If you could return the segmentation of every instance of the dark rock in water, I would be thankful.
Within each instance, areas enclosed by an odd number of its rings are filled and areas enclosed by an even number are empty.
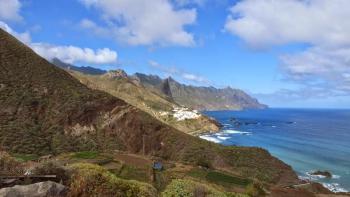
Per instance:
[[[239,127],[243,124],[242,123],[237,121],[238,122],[236,122],[233,124],[237,127]]]
[[[320,170],[310,173],[312,175],[318,175],[325,176],[327,178],[332,178],[332,174],[330,172],[326,171],[321,171]]]
[[[230,119],[231,122],[236,122],[237,120],[237,119],[233,117],[231,118]]]
[[[23,185],[21,186],[17,185],[13,187],[11,187],[0,189],[0,196],[5,197],[18,197],[16,196],[25,197],[63,197],[67,195],[68,189],[66,186],[50,181],[46,181],[48,182],[41,182],[33,184],[27,185]]]
[[[253,122],[244,122],[245,125],[257,125],[259,123],[257,122],[251,121]]]

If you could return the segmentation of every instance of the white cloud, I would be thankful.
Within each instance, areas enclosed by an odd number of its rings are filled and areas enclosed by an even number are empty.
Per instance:
[[[231,13],[227,20],[225,27],[227,31],[240,37],[252,46],[257,47],[262,47],[281,44],[286,44],[292,42],[300,42],[321,45],[350,45],[350,21],[346,19],[350,18],[350,1],[346,0],[257,0],[248,0],[237,3],[230,9]]]
[[[190,73],[180,70],[175,67],[171,67],[165,66],[155,61],[151,60],[150,59],[149,64],[150,66],[155,69],[159,70],[167,75],[170,75],[179,77],[185,80],[190,81],[201,84],[209,84],[209,81],[203,77],[201,76]]]
[[[21,6],[21,4],[19,0],[0,0],[0,18],[1,20],[10,21],[20,21],[22,18],[19,13]]]
[[[93,31],[93,33],[97,35],[102,36],[109,37],[107,36],[112,35],[109,33],[111,33],[109,29],[108,28],[104,28],[99,26],[94,22],[88,19],[84,19],[80,22],[79,26],[84,29],[88,30]]]
[[[88,48],[82,48],[74,46],[61,46],[53,45],[45,43],[31,43],[31,37],[29,32],[19,33],[10,28],[6,23],[0,21],[0,27],[20,40],[26,44],[30,47],[37,53],[46,59],[51,60],[54,58],[57,58],[67,63],[74,63],[79,62],[93,64],[102,64],[115,63],[117,60],[117,53],[114,51],[107,48],[99,49],[95,50]]]
[[[346,92],[350,94],[350,84],[348,79],[344,73],[350,73],[350,19],[350,0],[249,0],[245,0],[234,5],[230,10],[230,14],[227,19],[225,26],[226,31],[240,37],[250,46],[254,48],[268,48],[277,45],[284,45],[293,43],[302,44],[307,44],[309,47],[298,53],[281,55],[281,66],[286,72],[288,78],[303,83],[308,86],[317,84],[320,86],[327,86],[329,92],[333,90]],[[324,87],[323,91],[328,91]]]
[[[93,64],[100,64],[115,63],[117,60],[117,53],[107,48],[99,49],[95,50],[88,48],[82,48],[74,46],[58,46],[42,43],[34,43],[30,46],[35,52],[39,54],[43,57],[50,60],[54,58],[57,58],[67,63],[82,62]]]
[[[205,4],[207,0],[174,0],[175,3],[179,6],[195,5],[197,5],[201,6]]]
[[[295,80],[303,81],[312,79],[317,80],[326,81],[328,84],[333,86],[333,89],[341,90],[350,92],[350,82],[348,77],[350,72],[350,47],[312,47],[305,51],[297,54],[291,55],[285,55],[281,57],[282,68],[286,71],[289,77]]]
[[[126,43],[130,45],[153,45],[166,46],[170,45],[191,46],[195,44],[194,37],[193,35],[185,30],[185,26],[194,24],[196,20],[196,9],[175,9],[170,0],[97,0],[79,0],[85,5],[90,8],[94,8],[100,11],[102,16],[105,21],[106,25],[101,27],[93,23],[88,24],[86,20],[81,22],[81,26],[94,31],[95,32],[106,32],[120,42]]]

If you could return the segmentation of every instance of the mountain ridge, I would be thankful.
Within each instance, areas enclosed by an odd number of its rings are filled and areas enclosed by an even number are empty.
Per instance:
[[[258,100],[252,97],[243,91],[239,89],[234,89],[230,87],[219,89],[212,86],[207,87],[201,86],[195,86],[182,84],[170,77],[163,79],[157,76],[151,75],[147,75],[139,73],[135,73],[132,77],[136,80],[138,80],[146,87],[153,91],[164,94],[171,98],[176,102],[182,105],[190,107],[194,109],[205,111],[206,110],[210,111],[219,110],[232,110],[255,109],[263,109],[268,107],[266,105],[260,104]]]
[[[163,79],[156,75],[151,74],[149,75],[137,72],[128,77],[137,84],[141,84],[148,89],[160,95],[164,95],[170,100],[184,106],[203,111],[228,110],[260,109],[268,108],[268,106],[260,103],[257,99],[253,98],[242,90],[229,87],[225,88],[216,88],[212,86],[207,87],[205,86],[197,86],[181,84],[171,77]],[[80,67],[64,63],[57,59],[53,59],[52,61],[55,65],[65,69],[76,71],[86,74],[95,75],[102,75],[108,73],[109,71],[87,67]]]

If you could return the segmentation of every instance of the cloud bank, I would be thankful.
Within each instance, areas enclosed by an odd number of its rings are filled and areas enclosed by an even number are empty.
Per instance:
[[[42,43],[31,43],[31,47],[35,52],[39,54],[43,57],[50,60],[57,58],[67,63],[71,63],[72,64],[76,62],[82,62],[92,64],[102,64],[115,63],[117,60],[117,53],[107,48],[99,49],[95,50],[88,48],[82,48],[74,46],[68,45],[70,46],[58,46]]]
[[[94,64],[104,64],[113,63],[117,62],[117,52],[107,48],[99,49],[95,50],[88,48],[82,48],[75,46],[62,46],[54,45],[46,43],[35,43],[31,42],[31,36],[29,32],[19,33],[15,31],[11,28],[4,22],[0,21],[0,27],[17,38],[18,39],[26,44],[30,47],[37,53],[41,56],[50,61],[54,58],[57,58],[67,63],[71,63],[71,64],[79,62],[83,63]]]
[[[197,13],[195,9],[181,8],[175,10],[173,3],[169,0],[139,0],[135,1],[125,0],[78,0],[82,3],[89,9],[95,9],[99,11],[105,23],[103,27],[88,19],[81,20],[81,26],[94,32],[99,35],[104,34],[111,36],[118,41],[124,43],[131,45],[147,45],[166,46],[170,45],[185,46],[193,46],[195,43],[194,36],[184,29],[187,25],[191,25],[195,23]]]
[[[310,46],[303,51],[292,54],[281,54],[280,60],[282,69],[284,70],[287,78],[315,88],[323,88],[324,91],[332,92],[333,91],[350,94],[350,19],[350,1],[346,0],[246,0],[238,3],[231,7],[230,12],[225,25],[225,30],[230,33],[241,38],[252,48],[267,49],[277,45],[302,44]]]

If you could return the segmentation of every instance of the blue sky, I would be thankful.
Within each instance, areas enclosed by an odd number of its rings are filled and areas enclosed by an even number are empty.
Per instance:
[[[69,63],[106,69],[122,68],[129,73],[140,72],[159,75],[163,77],[171,76],[181,82],[194,85],[213,86],[220,88],[228,86],[242,89],[255,96],[262,102],[274,107],[346,108],[350,107],[349,93],[350,89],[350,23],[345,21],[346,17],[350,18],[350,1],[338,0],[331,1],[323,0],[246,0],[242,1],[226,0],[62,0],[58,1],[36,0],[0,0],[0,27],[5,29],[33,48],[38,53],[48,59],[57,57]]]

